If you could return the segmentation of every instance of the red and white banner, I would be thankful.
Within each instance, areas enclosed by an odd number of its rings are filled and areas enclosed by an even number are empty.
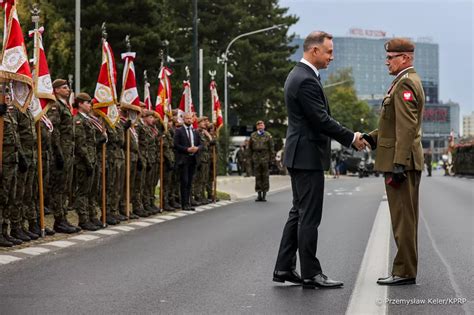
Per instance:
[[[178,120],[181,124],[182,123],[184,122],[183,117],[184,117],[184,113],[195,113],[195,109],[192,100],[191,90],[190,83],[189,81],[183,81],[183,92],[178,109]],[[193,128],[197,128],[197,121],[194,121],[193,126]]]
[[[145,108],[148,110],[152,110],[152,105],[150,89],[150,84],[145,78],[144,89],[144,98]]]
[[[31,71],[29,64],[22,31],[19,21],[17,13],[15,0],[0,0],[0,3],[5,11],[4,22],[4,29],[3,44],[0,59],[0,78],[5,80],[12,81],[12,102],[24,113],[30,104],[33,93],[33,83]]]
[[[34,93],[29,108],[29,109],[37,122],[48,111],[50,102],[56,102],[56,97],[55,97],[50,74],[44,49],[42,41],[42,35],[44,28],[42,27],[33,31],[30,31],[29,35],[34,37],[34,57],[33,86]]]
[[[117,76],[114,57],[111,47],[104,38],[102,41],[102,62],[96,87],[93,100],[92,100],[94,111],[104,118],[104,119],[110,126],[114,128],[116,123],[119,121],[120,117],[117,108],[116,81]]]
[[[133,52],[128,52],[121,55],[122,58],[125,62],[123,75],[122,88],[122,92],[120,98],[120,104],[121,108],[134,110],[140,112],[141,110],[140,105],[140,101],[136,81],[136,77],[134,64],[134,60],[137,54]]]
[[[216,130],[217,135],[220,129],[223,125],[223,119],[220,100],[219,99],[216,86],[216,83],[213,79],[210,84],[211,97],[212,115],[212,121],[216,129]]]
[[[167,128],[168,118],[171,114],[171,95],[172,91],[171,86],[171,82],[169,76],[173,73],[170,69],[166,67],[161,67],[159,74],[159,82],[157,96],[155,106],[155,110],[156,114],[165,128]]]

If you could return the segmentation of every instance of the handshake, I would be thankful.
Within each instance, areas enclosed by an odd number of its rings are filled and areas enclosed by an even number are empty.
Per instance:
[[[353,148],[359,151],[363,150],[368,146],[372,149],[370,150],[375,150],[376,148],[376,144],[372,137],[366,133],[355,132],[355,139],[352,145]]]

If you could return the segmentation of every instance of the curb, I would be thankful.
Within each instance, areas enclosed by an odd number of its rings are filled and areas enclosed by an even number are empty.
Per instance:
[[[96,231],[90,232],[89,231],[71,235],[72,236],[62,240],[57,240],[15,250],[7,251],[0,255],[0,267],[11,263],[38,256],[58,251],[65,248],[113,236],[122,235],[128,232],[133,231],[172,220],[228,205],[236,202],[234,201],[223,200],[214,204],[210,204],[202,206],[196,207],[195,211],[182,211],[166,213],[139,219],[128,223],[123,222],[119,225],[113,226]]]

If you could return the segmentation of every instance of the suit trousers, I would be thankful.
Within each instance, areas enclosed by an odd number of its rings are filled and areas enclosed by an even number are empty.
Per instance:
[[[296,270],[296,255],[297,249],[299,254],[301,271],[301,275],[303,279],[308,279],[322,272],[320,262],[316,256],[318,236],[318,228],[321,222],[324,191],[324,172],[316,170],[304,170],[287,168],[290,174],[293,196],[293,204],[290,210],[288,219],[284,227],[281,241],[276,263],[275,270],[282,271]]]
[[[190,201],[192,185],[193,178],[196,167],[196,156],[189,156],[183,164],[179,165],[180,173],[180,179],[181,201],[181,205],[184,206],[190,205]]]
[[[408,278],[416,278],[417,274],[418,251],[417,240],[417,236],[419,216],[419,188],[421,177],[421,171],[406,171],[407,178],[397,189],[387,184],[386,189],[391,218],[393,234],[397,248],[397,252],[394,259],[392,270],[392,275]]]

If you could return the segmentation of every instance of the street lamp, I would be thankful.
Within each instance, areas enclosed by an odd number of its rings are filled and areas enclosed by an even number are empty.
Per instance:
[[[231,40],[226,49],[224,54],[222,56],[222,60],[224,64],[224,104],[225,102],[224,108],[225,114],[224,118],[224,122],[225,128],[227,128],[228,122],[228,82],[227,84],[228,74],[227,68],[228,56],[229,50],[233,43],[239,39],[244,37],[258,33],[265,32],[274,29],[280,28],[287,25],[283,24],[278,24],[280,25],[276,25],[266,28],[260,29],[246,33],[241,34]]]

